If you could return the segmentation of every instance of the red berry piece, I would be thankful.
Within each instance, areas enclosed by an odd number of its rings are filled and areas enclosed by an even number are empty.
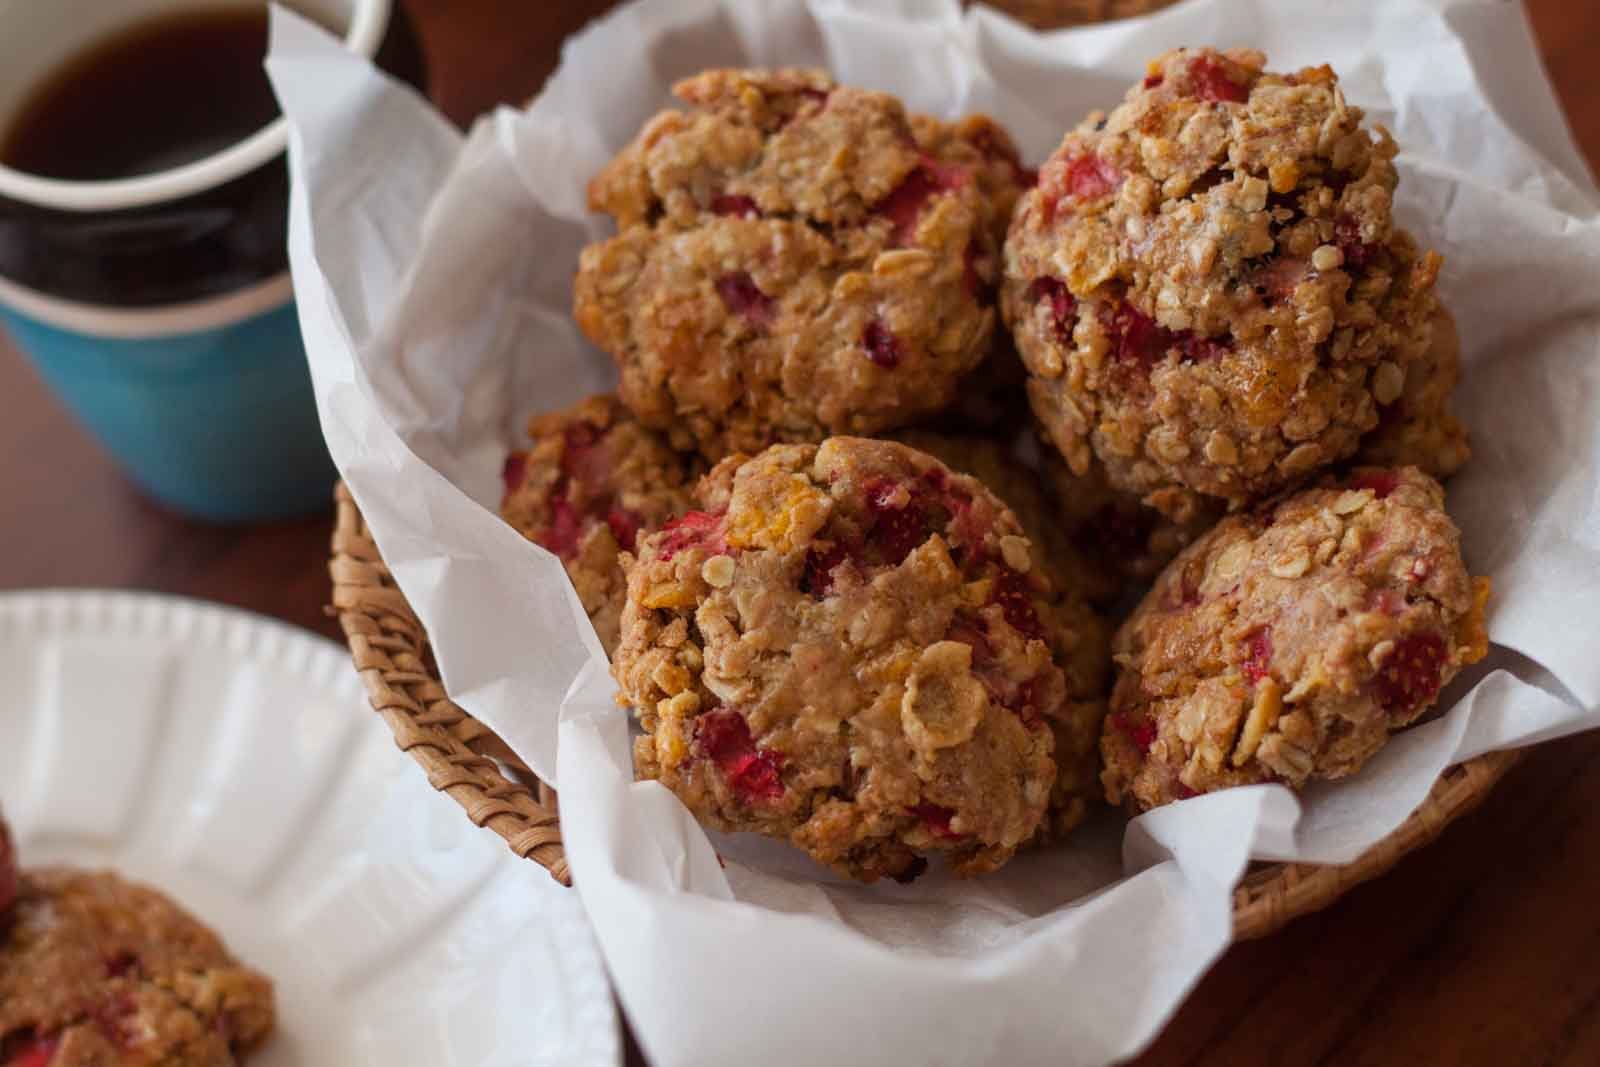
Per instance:
[[[563,448],[560,468],[563,475],[587,489],[593,490],[605,485],[610,473],[610,460],[605,449],[600,446],[601,431],[590,423],[576,422],[566,426],[563,432]]]
[[[696,719],[695,739],[700,748],[718,769],[733,791],[746,803],[776,800],[782,797],[785,789],[780,775],[783,759],[780,753],[758,748],[751,734],[748,722],[736,710],[720,709],[707,712]]]
[[[903,489],[900,483],[885,479],[867,485],[865,493],[867,510],[874,520],[867,537],[868,543],[885,566],[896,566],[927,539],[929,531],[926,517],[913,498],[899,504]]]
[[[1378,671],[1374,683],[1378,702],[1385,711],[1397,717],[1406,718],[1432,701],[1438,695],[1442,673],[1448,657],[1447,645],[1443,637],[1433,631],[1410,635],[1400,640]]]
[[[663,536],[657,546],[658,559],[670,560],[680,551],[690,547],[704,547],[709,554],[715,555],[727,552],[727,546],[721,534],[722,513],[691,511],[665,524],[662,529]]]
[[[998,569],[991,595],[991,602],[999,605],[1007,622],[1022,635],[1029,638],[1043,640],[1045,632],[1038,618],[1026,576],[1012,569],[1003,566]]]
[[[1211,56],[1203,55],[1190,62],[1188,73],[1196,96],[1205,101],[1239,103],[1248,100],[1249,88],[1233,81],[1224,66]]]
[[[1153,89],[1158,87],[1164,83],[1164,76],[1158,74],[1154,75],[1149,75],[1144,78],[1142,84],[1143,88],[1148,89]]]
[[[864,328],[860,343],[868,358],[875,364],[887,370],[893,370],[899,365],[904,355],[903,344],[881,319],[875,317]]]
[[[1158,736],[1158,729],[1154,721],[1148,718],[1136,718],[1126,712],[1119,712],[1109,716],[1111,725],[1129,741],[1142,754],[1148,753]]]
[[[1391,617],[1397,617],[1405,607],[1405,598],[1393,590],[1385,588],[1376,591],[1369,597],[1368,610],[1376,611]]]
[[[623,548],[631,552],[635,550],[638,536],[643,524],[641,517],[635,513],[621,507],[613,505],[606,514],[606,522],[618,544]]]
[[[506,494],[510,494],[522,485],[524,478],[528,453],[521,450],[514,450],[508,454],[503,463],[502,470],[502,481]]]
[[[920,819],[936,837],[947,839],[958,839],[966,836],[951,829],[951,822],[956,813],[953,809],[931,803],[921,803],[909,809],[910,813]]]
[[[54,1059],[60,1044],[60,1037],[30,1038],[25,1039],[11,1054],[4,1067],[48,1067]]]
[[[760,217],[761,213],[755,201],[749,196],[733,194],[722,194],[713,198],[711,205],[712,212],[719,216],[751,219]]]
[[[1343,266],[1346,270],[1366,268],[1378,254],[1380,246],[1375,242],[1370,242],[1362,240],[1360,222],[1354,217],[1345,213],[1336,219],[1334,229],[1334,242],[1343,255]]]
[[[134,1017],[138,1015],[138,1006],[131,993],[122,992],[94,1006],[91,1010],[92,1021],[108,1041],[124,1048],[132,1048],[142,1035],[138,1032],[143,1028],[135,1025]]]
[[[1163,358],[1171,343],[1170,332],[1126,302],[1116,305],[1106,326],[1114,339],[1114,355],[1119,360],[1137,365],[1147,371]]]
[[[811,549],[806,556],[800,586],[801,590],[811,596],[819,599],[831,593],[833,586],[833,571],[849,558],[849,553],[843,544],[836,544],[827,550]]]
[[[1273,656],[1273,647],[1270,627],[1264,627],[1251,635],[1246,645],[1246,655],[1241,667],[1243,674],[1254,684],[1270,674],[1270,663]]]
[[[914,236],[919,218],[927,203],[932,197],[961,187],[970,179],[966,169],[957,165],[940,163],[928,157],[922,160],[891,193],[874,207],[874,213],[888,218],[891,223],[891,245],[896,247],[908,244]]]
[[[107,977],[115,979],[125,977],[131,973],[135,973],[139,963],[137,955],[131,952],[122,951],[106,959],[105,964]]]
[[[1026,298],[1035,303],[1048,302],[1052,322],[1057,340],[1064,345],[1071,344],[1073,331],[1077,318],[1077,302],[1063,281],[1054,277],[1045,276],[1033,279],[1026,292]]]
[[[722,275],[714,284],[717,292],[727,309],[753,325],[763,327],[770,324],[776,316],[776,302],[758,287],[748,272],[740,271]]]
[[[1127,302],[1121,302],[1102,320],[1114,341],[1114,354],[1116,358],[1147,373],[1172,350],[1177,350],[1181,362],[1196,363],[1218,358],[1231,350],[1224,342],[1199,336],[1188,330],[1176,331],[1168,330]]]
[[[1365,489],[1371,490],[1377,499],[1385,499],[1399,487],[1400,480],[1397,472],[1386,470],[1381,471],[1365,471],[1352,478],[1349,483],[1350,489],[1358,491]]]
[[[993,663],[993,651],[985,633],[981,620],[957,615],[946,634],[944,639],[967,644],[972,648],[971,666],[974,671],[980,671]]]
[[[566,562],[577,556],[584,525],[583,520],[567,496],[561,495],[552,497],[550,504],[551,516],[549,525],[535,538],[536,542]]]
[[[1125,179],[1125,175],[1111,163],[1092,153],[1051,158],[1041,170],[1039,185],[1043,198],[1045,221],[1050,221],[1058,204],[1064,199],[1079,202],[1094,200],[1114,192]]]

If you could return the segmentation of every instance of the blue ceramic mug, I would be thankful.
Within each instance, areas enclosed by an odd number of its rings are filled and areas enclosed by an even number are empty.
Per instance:
[[[288,187],[285,124],[281,117],[242,141],[199,160],[149,175],[104,181],[65,181],[0,166],[0,320],[63,402],[146,492],[184,514],[219,521],[259,520],[326,508],[335,474],[323,443],[292,297],[286,249]],[[13,121],[29,92],[67,58],[149,16],[256,4],[211,0],[55,0],[45,4],[0,2],[0,130]],[[394,0],[297,0],[291,5],[332,27],[343,27],[346,44],[420,87],[424,73],[414,35]]]

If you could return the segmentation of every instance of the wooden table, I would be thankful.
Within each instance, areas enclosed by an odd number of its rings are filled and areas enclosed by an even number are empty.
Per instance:
[[[1370,1064],[1595,1065],[1600,1060],[1600,772],[1600,733],[1542,748],[1521,763],[1482,810],[1451,827],[1441,840],[1388,875],[1270,939],[1233,948],[1204,980],[1141,1065]],[[91,586],[158,590],[235,604],[338,637],[326,614],[328,516],[252,528],[219,528],[182,520],[141,499],[118,475],[108,457],[81,433],[6,340],[0,341],[0,588]],[[437,99],[458,122],[502,100],[522,100],[536,90],[555,63],[560,40],[607,4],[580,0],[408,0],[433,66]],[[1600,92],[1591,72],[1600,62],[1600,5],[1569,0],[1532,0],[1530,6],[1549,67],[1590,162],[1600,164]]]

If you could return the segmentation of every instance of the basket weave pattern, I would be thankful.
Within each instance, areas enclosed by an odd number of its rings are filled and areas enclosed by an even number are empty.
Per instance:
[[[336,493],[337,517],[332,543],[333,606],[371,703],[393,733],[398,746],[421,766],[433,787],[457,801],[476,825],[493,830],[519,855],[543,866],[562,885],[571,882],[561,838],[555,792],[533,777],[502,741],[448,698],[432,656],[425,631],[395,583],[348,491],[341,484]],[[1426,800],[1400,828],[1349,865],[1334,867],[1266,863],[1251,871],[1234,892],[1234,932],[1238,941],[1268,935],[1295,917],[1325,907],[1355,885],[1382,874],[1410,852],[1433,840],[1451,821],[1476,807],[1520,756],[1514,751],[1488,754],[1446,771]]]

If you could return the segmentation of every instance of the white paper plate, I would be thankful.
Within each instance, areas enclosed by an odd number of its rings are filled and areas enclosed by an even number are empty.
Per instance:
[[[616,1064],[620,1057],[620,1033],[605,973],[577,898],[486,831],[474,829],[450,799],[435,793],[369,712],[349,658],[334,644],[271,620],[196,602],[138,594],[51,591],[0,596],[0,796],[15,830],[24,862],[108,866],[168,891],[220,932],[238,956],[275,977],[281,1025],[253,1066],[435,1065]]]

